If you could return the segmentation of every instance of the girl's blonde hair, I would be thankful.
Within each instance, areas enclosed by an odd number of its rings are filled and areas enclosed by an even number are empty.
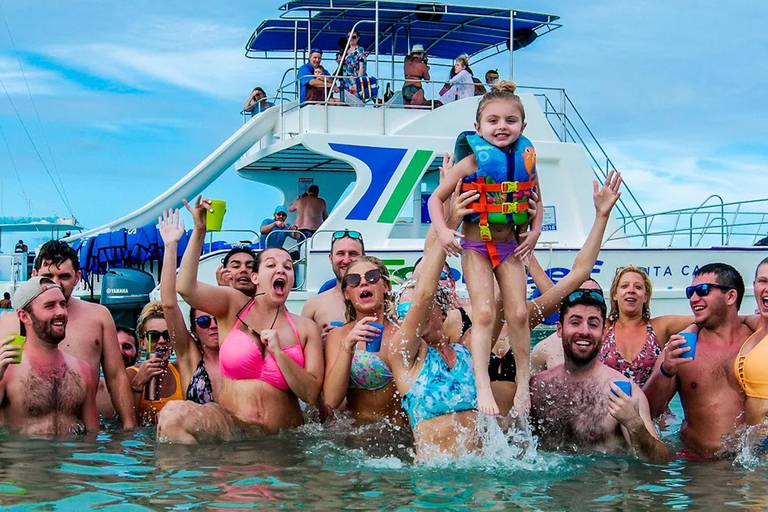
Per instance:
[[[145,338],[146,333],[145,326],[148,321],[154,319],[164,319],[164,314],[162,304],[160,301],[153,301],[146,304],[142,310],[138,318],[137,323],[136,333],[139,339]]]
[[[511,100],[517,103],[521,116],[522,122],[525,122],[525,109],[519,96],[515,94],[516,84],[510,80],[504,80],[492,85],[491,90],[484,94],[478,105],[476,116],[476,122],[479,123],[481,118],[482,112],[487,104],[493,101],[502,100]]]
[[[628,273],[635,273],[641,276],[644,284],[646,295],[646,302],[643,304],[642,317],[645,322],[649,321],[651,317],[650,304],[652,293],[652,284],[647,274],[643,269],[633,265],[629,265],[620,269],[615,275],[610,288],[610,294],[611,310],[608,319],[611,323],[615,323],[618,319],[620,314],[618,306],[618,301],[614,297],[618,289],[619,283],[622,277]]]
[[[456,62],[458,63],[462,63],[463,64],[465,68],[469,68],[469,56],[466,54],[462,54],[456,58]]]
[[[382,278],[389,289],[387,291],[384,296],[384,314],[389,320],[394,322],[397,319],[396,306],[391,288],[391,279],[388,270],[381,260],[373,256],[365,255],[350,264],[347,269],[345,276],[351,271],[354,266],[361,263],[371,263],[381,272]],[[345,298],[345,315],[347,322],[356,321],[356,311],[351,300]],[[342,293],[347,289],[346,280],[342,278],[341,283],[342,289]]]

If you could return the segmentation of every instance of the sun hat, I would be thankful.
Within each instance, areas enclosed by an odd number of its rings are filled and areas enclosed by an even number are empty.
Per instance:
[[[19,286],[15,292],[12,303],[17,310],[22,309],[31,303],[36,298],[50,289],[54,288],[61,289],[61,287],[48,277],[34,276]]]
[[[414,44],[412,47],[410,54],[419,53],[425,53],[425,49],[424,49],[423,45],[419,44]]]

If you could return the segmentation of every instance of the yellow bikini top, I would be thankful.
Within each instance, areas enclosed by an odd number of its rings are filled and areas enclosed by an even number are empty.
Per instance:
[[[768,399],[768,340],[768,335],[764,336],[746,355],[742,354],[744,348],[757,333],[761,332],[759,330],[754,333],[745,341],[740,350],[734,366],[736,376],[740,385],[748,397]]]

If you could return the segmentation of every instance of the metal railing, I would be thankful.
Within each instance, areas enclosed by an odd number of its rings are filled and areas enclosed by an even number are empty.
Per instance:
[[[283,247],[290,253],[294,262],[294,274],[295,280],[293,290],[304,290],[306,285],[307,255],[307,250],[309,237],[303,232],[296,229],[279,229],[270,231],[265,237],[262,250],[272,247]],[[287,234],[286,240],[284,240],[282,245],[270,245],[270,238],[278,233]],[[285,242],[289,238],[299,241],[285,248]]]
[[[635,217],[632,221],[625,222],[606,238],[606,244],[612,241],[640,239],[642,247],[656,246],[675,247],[700,247],[705,245],[736,246],[751,246],[768,234],[768,199],[763,199],[726,203],[718,195],[711,195],[699,207],[680,209]],[[634,229],[639,222],[644,226],[643,230]]]

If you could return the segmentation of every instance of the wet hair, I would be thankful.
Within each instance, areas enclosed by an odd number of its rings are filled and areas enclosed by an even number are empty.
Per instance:
[[[361,263],[368,263],[372,264],[381,272],[382,278],[390,289],[384,294],[384,314],[389,320],[394,322],[397,318],[397,314],[396,309],[397,307],[391,287],[391,278],[388,270],[381,260],[373,256],[364,255],[348,265],[345,277],[357,265]],[[345,317],[347,322],[356,321],[356,311],[351,300],[345,298]],[[346,280],[342,278],[341,283],[342,293],[347,289]]]
[[[450,309],[452,293],[450,289],[442,284],[438,284],[435,296],[434,301],[440,308],[445,319]],[[396,303],[399,303],[402,296],[406,291],[416,286],[418,280],[410,279],[401,284],[401,285],[397,291],[396,296]]]
[[[652,284],[647,274],[642,268],[632,265],[628,265],[618,270],[614,277],[613,281],[610,288],[609,296],[611,304],[610,314],[607,319],[612,323],[617,321],[620,314],[618,306],[618,301],[613,297],[617,292],[620,280],[626,273],[635,273],[641,276],[644,284],[647,299],[642,310],[642,319],[647,322],[651,317],[650,305],[652,294]]]
[[[525,112],[523,104],[519,96],[515,92],[517,87],[514,82],[505,80],[492,85],[491,90],[483,95],[478,105],[476,116],[476,122],[479,123],[484,109],[488,103],[495,101],[510,100],[516,103],[520,111],[522,122],[525,122]]]
[[[79,259],[77,252],[66,242],[59,240],[51,240],[42,245],[34,263],[34,269],[39,271],[43,263],[47,262],[58,267],[68,260],[71,261],[73,267],[76,272],[80,270]]]
[[[293,265],[293,260],[289,251],[283,247],[269,247],[271,248],[266,248],[262,250],[255,256],[254,265],[254,272],[258,272],[261,263],[264,257],[264,254],[268,251],[278,250],[286,253],[291,258],[291,262]]]
[[[226,267],[228,264],[230,259],[235,255],[241,253],[245,253],[251,256],[255,262],[256,257],[255,253],[251,248],[244,246],[237,246],[239,247],[234,247],[227,252],[222,261],[223,266]]]
[[[309,186],[307,190],[309,193],[316,192],[314,193],[319,193],[319,188],[318,186],[313,184],[314,185]]]
[[[736,290],[737,294],[737,298],[736,305],[739,310],[745,293],[745,287],[743,279],[740,273],[731,265],[724,263],[710,263],[699,268],[693,273],[693,277],[697,277],[702,275],[711,273],[715,275],[716,284]],[[763,260],[761,264],[767,261]]]
[[[561,302],[559,312],[561,324],[562,323],[570,309],[580,305],[597,307],[600,311],[601,316],[604,324],[606,317],[606,305],[604,301],[595,299],[590,293],[581,293],[573,300],[569,300],[567,295]],[[584,290],[576,290],[576,292],[582,291]]]
[[[140,340],[145,337],[146,333],[145,325],[149,320],[158,319],[164,319],[164,314],[162,304],[160,301],[153,301],[146,304],[139,315],[137,322],[136,334]]]
[[[133,341],[134,347],[137,353],[137,359],[140,352],[140,348],[138,339],[136,331],[132,328],[120,325],[116,325],[116,331],[125,333],[131,336]]]
[[[4,291],[3,298],[6,300],[10,300],[11,298],[11,297],[10,293],[6,291],[5,293]]]
[[[755,273],[755,280],[757,276],[759,270],[763,265],[768,264],[768,257],[766,257],[757,265]]]

